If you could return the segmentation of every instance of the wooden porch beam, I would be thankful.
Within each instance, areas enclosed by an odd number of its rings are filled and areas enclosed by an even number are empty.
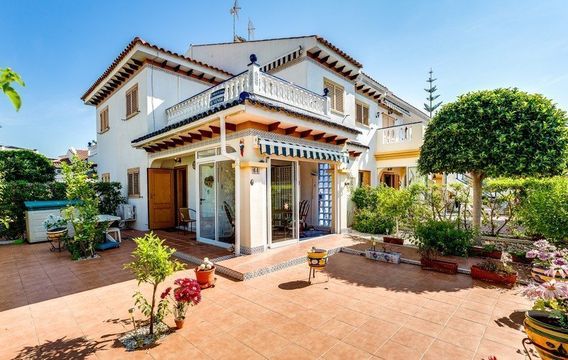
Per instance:
[[[143,147],[143,149],[147,152],[153,153],[154,151],[155,150],[151,147],[150,146],[146,147]]]
[[[213,138],[212,137],[212,133],[211,131],[199,129],[198,131],[200,132],[203,137]]]
[[[286,128],[285,130],[285,134],[288,135],[293,134],[297,128],[297,126],[293,126],[289,128]]]
[[[191,143],[192,141],[192,137],[190,136],[182,136],[184,135],[180,136],[180,139],[185,143]]]
[[[182,139],[178,138],[173,138],[171,139],[175,144],[182,145],[184,144],[184,141]]]
[[[193,138],[197,140],[202,140],[202,135],[200,134],[190,133],[189,135]]]
[[[310,135],[312,131],[313,130],[307,130],[305,131],[299,132],[300,138],[304,138]]]
[[[316,141],[320,140],[325,134],[326,133],[319,133],[321,134],[317,134],[313,135],[313,139]]]
[[[268,127],[268,131],[272,131],[271,132],[276,130],[280,124],[280,122],[274,122],[276,123],[269,124]]]
[[[230,123],[226,122],[225,124],[226,130],[235,131],[236,131],[237,125],[235,124]]]
[[[337,135],[333,135],[328,137],[326,137],[325,140],[328,144],[329,143],[333,141],[337,138]]]
[[[346,143],[347,139],[348,138],[343,138],[345,139],[339,139],[335,140],[336,145],[342,145]]]
[[[211,130],[214,134],[220,134],[220,127],[211,125],[209,126]]]

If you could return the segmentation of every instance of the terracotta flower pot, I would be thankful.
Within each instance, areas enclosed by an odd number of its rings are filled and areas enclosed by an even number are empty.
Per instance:
[[[404,239],[392,236],[384,236],[383,239],[384,242],[398,245],[403,245],[404,243]]]
[[[468,250],[468,252],[470,256],[481,257],[485,255],[485,251],[484,251],[483,247],[479,246],[471,246]]]
[[[525,317],[524,324],[525,332],[534,345],[542,360],[551,360],[564,359],[568,358],[568,330],[559,326],[554,319],[550,317],[548,313],[540,311],[528,311]]]
[[[176,328],[178,329],[182,329],[184,325],[184,321],[186,320],[182,319],[175,319],[174,322],[175,320]]]
[[[421,263],[422,269],[426,270],[430,270],[450,274],[457,274],[458,264],[454,262],[450,262],[441,260],[429,259],[422,256]]]
[[[502,253],[502,251],[498,250],[492,250],[494,251],[487,252],[486,251],[485,256],[490,258],[497,259],[501,259]]]
[[[202,270],[197,267],[195,268],[196,279],[202,289],[210,287],[214,285],[215,280],[214,276],[215,272],[215,267],[210,268],[212,269],[206,270]]]
[[[505,285],[509,286],[513,286],[517,281],[517,274],[512,274],[506,275],[493,272],[485,270],[480,267],[476,265],[471,265],[471,274],[472,278],[484,281],[496,283]]]

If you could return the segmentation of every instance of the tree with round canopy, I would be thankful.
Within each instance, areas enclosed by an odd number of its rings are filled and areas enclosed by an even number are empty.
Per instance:
[[[567,118],[566,112],[558,108],[550,99],[538,94],[531,94],[515,89],[496,89],[468,93],[459,97],[457,101],[444,105],[429,123],[426,130],[418,164],[419,171],[424,174],[441,173],[469,173],[472,179],[473,197],[473,228],[479,231],[481,224],[482,180],[487,177],[553,176],[562,173],[566,166],[568,145]]]

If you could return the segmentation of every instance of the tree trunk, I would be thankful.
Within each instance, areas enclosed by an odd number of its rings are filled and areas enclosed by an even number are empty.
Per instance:
[[[150,323],[150,327],[149,331],[150,335],[153,335],[154,333],[154,320],[155,316],[154,312],[155,304],[155,297],[157,289],[157,285],[156,283],[153,287],[152,297],[151,306]]]
[[[481,227],[481,222],[482,200],[482,185],[483,175],[478,172],[472,172],[471,174],[472,178],[473,198],[472,224],[473,229],[478,233]]]

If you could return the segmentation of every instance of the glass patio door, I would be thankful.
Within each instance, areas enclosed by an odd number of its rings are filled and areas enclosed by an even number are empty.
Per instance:
[[[215,163],[216,167],[216,177],[217,181],[216,192],[217,221],[216,225],[217,229],[217,241],[225,243],[234,244],[235,240],[235,215],[234,211],[235,207],[235,171],[232,166],[233,161],[228,160],[226,161],[219,161]]]
[[[216,196],[215,187],[215,164],[212,163],[199,164],[199,223],[200,237],[201,239],[214,240],[216,239],[215,223],[215,200]]]
[[[277,160],[271,160],[271,174],[270,172],[271,182],[270,186],[271,192],[272,244],[293,240],[298,238],[297,232],[296,181],[296,162]]]
[[[319,163],[318,166],[318,227],[330,228],[332,219],[332,206],[333,202],[332,197],[332,188],[333,182],[330,164],[324,163]]]

